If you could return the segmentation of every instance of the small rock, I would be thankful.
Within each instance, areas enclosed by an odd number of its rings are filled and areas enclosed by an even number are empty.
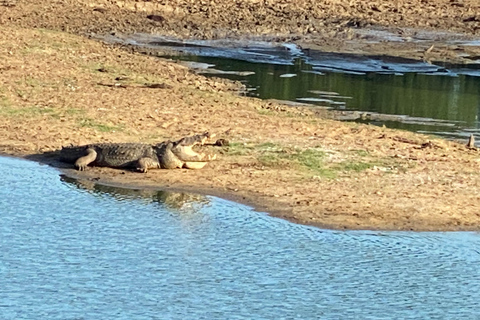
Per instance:
[[[219,139],[213,144],[216,146],[227,146],[229,145],[229,141],[225,139]]]

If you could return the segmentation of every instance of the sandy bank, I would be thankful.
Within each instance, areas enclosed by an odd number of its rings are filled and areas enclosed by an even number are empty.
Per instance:
[[[30,157],[35,154],[58,149],[63,145],[99,142],[154,142],[209,130],[232,142],[232,146],[214,149],[220,158],[201,170],[160,170],[142,174],[105,168],[93,168],[80,176],[77,172],[66,170],[70,174],[107,183],[180,189],[221,196],[249,204],[278,216],[301,223],[338,228],[408,230],[478,230],[480,225],[480,178],[478,172],[478,152],[460,144],[411,133],[370,126],[337,122],[320,118],[308,111],[287,108],[274,102],[236,96],[237,85],[220,80],[208,80],[170,62],[133,53],[67,33],[42,29],[36,27],[71,30],[76,33],[89,32],[87,25],[99,25],[106,30],[116,25],[120,31],[127,20],[132,27],[141,12],[142,24],[147,20],[143,11],[110,6],[105,8],[120,15],[109,15],[90,5],[75,5],[74,1],[29,3],[18,0],[17,5],[0,11],[0,21],[3,31],[0,35],[0,120],[0,151],[7,154]],[[55,165],[53,158],[34,158]],[[438,6],[448,2],[437,1]]]

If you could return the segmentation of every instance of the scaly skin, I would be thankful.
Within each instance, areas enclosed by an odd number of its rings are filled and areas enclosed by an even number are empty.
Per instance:
[[[172,151],[173,143],[169,141],[159,145],[158,149],[158,153],[162,155],[163,156],[159,157],[160,167],[163,169],[169,169],[182,168],[184,164],[184,162],[179,159]]]
[[[206,140],[212,136],[207,133],[183,138],[174,142],[166,141],[155,145],[136,143],[104,143],[87,145],[75,147],[63,147],[60,153],[61,160],[65,162],[74,163],[76,168],[81,171],[85,170],[87,166],[99,166],[117,168],[133,168],[141,172],[146,172],[150,169],[162,168],[167,169],[181,168],[198,169],[203,168],[210,160],[214,160],[217,157],[203,154],[199,154],[192,150],[192,147],[198,144],[204,144]]]
[[[61,151],[61,157],[62,161],[75,163],[75,167],[81,171],[85,170],[88,165],[118,168],[133,168],[145,173],[149,169],[156,168],[160,168],[160,166],[155,148],[152,145],[136,143],[113,143],[111,144],[95,144],[76,147],[64,147]]]

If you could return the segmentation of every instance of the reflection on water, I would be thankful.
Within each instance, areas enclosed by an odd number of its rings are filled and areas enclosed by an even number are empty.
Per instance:
[[[169,194],[153,191],[129,191],[58,178],[58,174],[54,169],[30,162],[0,157],[0,216],[0,314],[2,319],[373,319],[478,319],[480,315],[477,305],[480,283],[478,267],[480,260],[480,236],[476,233],[418,233],[406,232],[332,231],[297,225],[256,212],[247,207],[212,197],[173,196],[175,207],[194,206],[195,214],[186,214],[168,205],[162,199],[169,199]]]
[[[134,189],[120,188],[106,185],[98,184],[90,180],[74,179],[61,174],[61,181],[65,182],[80,189],[88,191],[95,195],[100,195],[108,194],[120,200],[141,200],[146,203],[155,202],[172,210],[180,212],[196,211],[200,210],[203,206],[209,205],[210,201],[206,196],[196,194],[149,189]]]

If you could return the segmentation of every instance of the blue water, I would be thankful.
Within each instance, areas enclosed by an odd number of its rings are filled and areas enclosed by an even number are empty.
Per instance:
[[[213,197],[156,191],[118,189],[60,177],[56,169],[28,161],[0,157],[0,319],[479,319],[478,298],[480,294],[480,236],[476,233],[434,233],[351,231],[330,231],[294,224],[253,211],[248,207]]]

